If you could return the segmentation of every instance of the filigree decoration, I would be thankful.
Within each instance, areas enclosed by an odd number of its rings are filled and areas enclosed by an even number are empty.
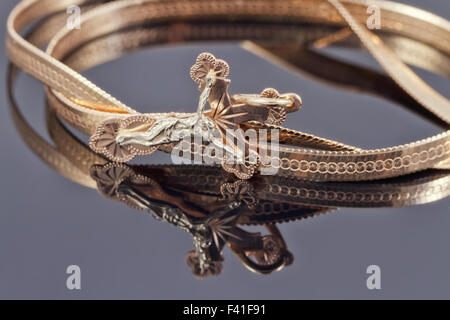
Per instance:
[[[258,154],[256,152],[252,152],[254,160],[249,160],[252,158],[248,152],[246,152],[245,156],[243,161],[238,161],[234,160],[228,163],[225,155],[222,162],[223,169],[228,172],[233,174],[240,179],[246,180],[251,178],[254,175],[258,168],[260,163]]]
[[[97,187],[100,193],[107,198],[112,199],[118,199],[117,193],[117,189],[120,184],[134,175],[133,170],[127,166],[123,164],[112,164],[110,163],[104,166],[100,165],[95,165],[90,169],[91,177],[97,182]]]
[[[199,83],[199,89],[202,90],[205,85],[205,80],[207,75],[212,72],[216,77],[225,78],[229,75],[229,65],[224,60],[220,59],[216,59],[212,54],[208,53],[201,53],[197,58],[195,64],[191,67],[190,71],[190,75],[194,82]]]
[[[93,151],[104,154],[109,160],[117,162],[126,162],[131,160],[137,155],[146,155],[155,152],[158,148],[158,146],[146,146],[138,143],[122,144],[118,143],[118,135],[127,132],[136,132],[152,127],[156,120],[144,115],[135,115],[122,119],[115,118],[105,120],[97,129],[95,134],[90,138],[89,145]]]
[[[257,201],[254,191],[253,185],[246,181],[238,180],[232,183],[225,183],[221,185],[220,190],[222,195],[224,199],[231,200],[243,201],[248,208],[252,208],[256,205]]]
[[[98,191],[104,196],[109,199],[120,201],[135,209],[143,209],[134,203],[135,202],[129,200],[126,196],[122,195],[118,190],[119,186],[125,181],[128,181],[133,184],[152,184],[153,180],[140,174],[136,174],[131,168],[124,164],[114,163],[109,163],[105,165],[95,165],[91,167],[90,172],[91,177],[96,181]]]

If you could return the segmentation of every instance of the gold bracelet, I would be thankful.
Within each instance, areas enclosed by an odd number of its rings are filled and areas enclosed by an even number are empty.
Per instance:
[[[275,223],[298,220],[332,211],[337,207],[396,207],[430,202],[446,197],[450,192],[450,179],[447,171],[429,171],[394,180],[368,183],[318,182],[274,176],[262,176],[246,181],[230,181],[230,177],[218,168],[203,166],[127,166],[123,164],[109,163],[97,155],[70,133],[55,116],[53,100],[49,100],[47,119],[48,131],[56,147],[51,146],[28,125],[15,104],[12,87],[15,73],[11,70],[8,85],[13,118],[19,132],[30,148],[48,164],[64,176],[85,186],[96,188],[107,198],[120,201],[134,208],[148,210],[156,217],[191,232],[195,240],[211,243],[186,253],[186,261],[195,275],[203,277],[220,274],[223,257],[221,252],[225,243],[245,266],[255,272],[266,274],[278,270],[293,263],[293,257]],[[122,54],[143,45],[150,45],[165,41],[171,35],[166,27],[154,26],[147,28],[137,28],[97,39],[77,48],[63,63],[77,70],[83,70],[115,57],[118,53],[108,49],[120,45]],[[235,30],[241,37],[250,38],[252,34],[260,34],[274,29],[272,25],[245,25]],[[299,36],[326,34],[329,30],[282,27],[276,31]],[[319,73],[322,65],[310,63],[318,56],[308,57],[308,49],[304,47],[302,52],[296,49],[297,58],[307,65],[309,72]],[[220,35],[228,24],[217,24],[211,25],[191,26],[199,38],[211,36],[204,30],[215,30]],[[245,231],[238,226],[249,224],[266,225],[269,235],[261,235]],[[355,87],[361,86],[368,70],[350,70]],[[196,232],[195,224],[207,230],[213,230],[221,241],[216,242],[211,235],[205,238]],[[404,57],[411,59],[423,48],[409,44]],[[340,70],[339,76],[345,77],[346,71],[342,63],[331,64],[328,60],[329,71]],[[45,28],[40,28],[31,42],[39,45],[46,33]],[[437,69],[436,59],[431,59],[425,67],[430,70]],[[148,40],[121,45],[127,39],[136,39],[137,37]],[[286,45],[281,45],[284,51],[270,49],[279,56],[287,54]],[[401,50],[405,39],[397,39],[397,49]],[[228,233],[221,233],[217,225],[225,227]],[[369,80],[379,78],[374,71]],[[387,91],[396,92],[394,88],[386,87]]]
[[[448,128],[450,121],[450,102],[420,80],[384,43],[381,38],[361,26],[366,17],[367,1],[346,0],[264,1],[119,1],[97,7],[82,16],[82,32],[75,30],[61,30],[50,43],[46,54],[22,39],[16,32],[41,16],[66,8],[67,2],[27,0],[20,3],[13,11],[8,22],[8,51],[13,62],[49,86],[51,93],[60,103],[58,113],[74,126],[92,134],[90,146],[115,161],[126,161],[139,154],[148,154],[158,149],[170,152],[179,138],[178,133],[182,128],[205,137],[208,142],[221,146],[239,160],[231,164],[219,157],[224,169],[243,179],[250,178],[256,170],[276,169],[277,174],[323,181],[348,181],[369,180],[394,177],[432,168],[450,168],[450,132],[446,131],[438,135],[405,145],[373,150],[364,150],[279,126],[285,113],[299,109],[301,101],[295,94],[279,95],[275,89],[263,90],[260,95],[241,95],[229,96],[227,92],[228,65],[210,55],[200,55],[191,74],[202,90],[197,114],[141,114],[118,101],[60,62],[68,52],[87,39],[144,23],[170,23],[182,21],[214,21],[290,23],[305,21],[350,28],[398,85],[413,99]],[[369,1],[382,9],[382,31],[411,37],[438,49],[448,56],[450,49],[450,25],[448,21],[412,7],[386,1]],[[225,136],[227,129],[262,129],[279,130],[279,145],[277,156],[272,156],[273,148],[258,147],[253,154],[252,144],[244,143],[242,149],[228,142]],[[209,129],[218,129],[220,136],[213,138]],[[270,47],[259,46],[262,52],[270,54]],[[203,113],[207,99],[212,109]],[[70,1],[70,3],[84,4],[90,1]],[[238,135],[236,141],[245,141]],[[199,152],[203,153],[205,148],[201,147]]]

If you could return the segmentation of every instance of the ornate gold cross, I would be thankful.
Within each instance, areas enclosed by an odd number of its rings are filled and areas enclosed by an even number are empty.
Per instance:
[[[97,132],[90,138],[90,145],[93,150],[103,154],[112,161],[123,162],[131,160],[134,156],[152,153],[158,149],[169,145],[173,147],[187,137],[200,136],[203,145],[211,144],[225,153],[221,160],[222,168],[242,179],[247,179],[251,177],[260,165],[258,151],[251,152],[241,125],[250,121],[280,125],[286,118],[286,114],[300,109],[302,102],[299,96],[291,93],[280,95],[277,90],[270,88],[265,89],[259,94],[238,94],[230,97],[228,90],[230,82],[227,78],[230,69],[227,63],[221,59],[216,59],[211,53],[202,53],[197,58],[195,64],[191,67],[190,76],[198,85],[201,92],[196,113],[186,114],[172,113],[159,115],[151,114],[144,114],[132,115],[120,119],[114,118],[106,120],[98,127]],[[205,111],[206,104],[210,104],[210,109]],[[236,141],[240,141],[244,143],[240,145]]]

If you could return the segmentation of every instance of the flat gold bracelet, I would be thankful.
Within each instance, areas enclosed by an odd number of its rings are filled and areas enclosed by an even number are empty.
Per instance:
[[[181,132],[200,135],[207,142],[225,150],[238,161],[230,163],[222,155],[218,159],[224,169],[242,179],[249,179],[257,170],[276,169],[276,175],[304,178],[321,181],[356,181],[395,177],[431,168],[450,168],[450,102],[426,84],[389,49],[379,37],[362,26],[366,18],[366,10],[369,3],[378,6],[382,12],[381,29],[392,34],[404,35],[423,42],[437,49],[445,55],[450,55],[450,22],[417,8],[386,1],[336,0],[273,1],[269,0],[241,1],[205,1],[201,0],[183,1],[150,1],[124,0],[98,6],[82,15],[82,31],[63,29],[52,39],[45,53],[21,38],[18,32],[37,19],[65,8],[70,4],[88,4],[92,1],[69,1],[27,0],[21,2],[12,12],[8,21],[7,46],[11,61],[49,86],[51,95],[59,101],[58,113],[72,125],[92,135],[90,141],[91,148],[114,161],[127,161],[136,155],[148,154],[158,150],[171,151],[181,139]],[[279,126],[287,112],[299,110],[302,101],[296,94],[280,94],[274,89],[263,90],[259,95],[229,95],[227,91],[229,67],[226,63],[210,54],[200,54],[191,70],[191,77],[199,84],[201,91],[197,113],[189,114],[172,113],[158,114],[142,114],[130,108],[102,90],[60,61],[81,42],[122,29],[145,23],[172,23],[187,21],[220,21],[242,23],[263,21],[273,23],[295,23],[307,21],[320,24],[350,28],[389,75],[411,98],[442,123],[447,131],[429,138],[404,145],[381,149],[364,150]],[[268,135],[267,146],[253,147],[240,132],[248,129],[267,129],[279,132],[279,147],[271,144],[273,136]],[[273,55],[272,48],[261,45],[258,51],[266,55]],[[236,132],[231,144],[225,136],[230,131]],[[203,112],[208,101],[212,109]],[[202,146],[198,152],[203,154],[206,149]],[[211,134],[215,129],[220,135]]]

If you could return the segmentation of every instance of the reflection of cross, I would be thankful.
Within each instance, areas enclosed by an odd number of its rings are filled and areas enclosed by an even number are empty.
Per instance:
[[[225,182],[219,178],[217,184],[220,194],[213,191],[206,196],[204,192],[196,188],[197,184],[190,186],[184,182],[180,185],[186,185],[188,191],[179,188],[180,184],[176,180],[181,178],[176,173],[165,176],[167,172],[161,176],[160,167],[152,175],[152,170],[134,171],[136,170],[123,164],[109,163],[105,165],[94,165],[91,169],[91,176],[97,184],[98,189],[105,197],[123,202],[134,208],[148,211],[154,218],[173,225],[190,233],[193,239],[194,249],[187,254],[187,263],[195,274],[199,276],[206,276],[220,273],[223,248],[227,244],[243,263],[252,270],[262,273],[270,272],[278,269],[287,263],[286,257],[287,251],[281,235],[274,226],[267,227],[271,235],[265,236],[258,232],[247,231],[241,227],[240,219],[244,213],[249,214],[248,208],[257,201],[252,184],[246,181],[238,180],[233,183]],[[254,262],[249,256],[254,256]]]

